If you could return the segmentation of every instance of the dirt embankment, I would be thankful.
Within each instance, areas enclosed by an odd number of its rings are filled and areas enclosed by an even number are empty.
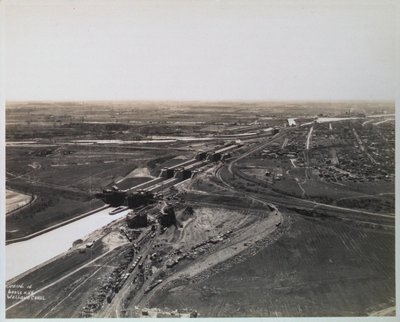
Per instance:
[[[246,261],[235,261],[236,257],[220,265],[220,270],[213,274],[206,275],[204,279],[190,279],[168,286],[150,299],[150,306],[190,310],[197,310],[202,317],[240,317],[249,316],[260,317],[283,316],[365,316],[369,314],[371,306],[381,303],[383,308],[393,305],[395,296],[394,233],[371,230],[365,230],[329,219],[320,221],[289,214],[287,220],[291,221],[290,227],[281,236],[278,240],[269,247],[262,246],[245,257]]]
[[[157,274],[151,278],[155,280],[163,276],[162,284],[141,298],[136,298],[133,294],[133,301],[127,306],[137,305],[147,308],[151,303],[154,293],[175,286],[183,281],[194,280],[203,275],[208,276],[210,271],[224,265],[225,262],[250,249],[257,243],[268,236],[272,235],[275,230],[282,228],[283,218],[279,212],[267,210],[250,210],[225,208],[221,206],[206,206],[192,205],[188,207],[187,203],[185,209],[177,213],[180,228],[170,227],[158,241],[162,247],[170,249],[168,254],[166,254],[167,266],[156,270]]]

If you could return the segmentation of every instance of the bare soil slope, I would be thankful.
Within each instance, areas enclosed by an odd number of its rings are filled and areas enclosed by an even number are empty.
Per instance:
[[[153,307],[197,310],[201,316],[217,317],[238,316],[364,316],[373,311],[394,305],[395,290],[394,235],[390,233],[354,229],[343,224],[330,221],[320,222],[291,215],[291,229],[276,242],[269,247],[262,249],[253,256],[247,256],[244,262],[232,264],[227,263],[224,269],[210,277],[187,285],[183,284],[170,289],[153,297],[150,303]]]

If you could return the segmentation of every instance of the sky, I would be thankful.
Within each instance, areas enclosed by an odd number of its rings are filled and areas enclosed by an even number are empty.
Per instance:
[[[177,1],[173,0],[121,1],[55,1],[14,1],[7,2],[5,9],[5,100],[251,100],[395,100],[395,65],[396,61],[395,20],[396,11],[390,1],[311,1],[223,1]]]

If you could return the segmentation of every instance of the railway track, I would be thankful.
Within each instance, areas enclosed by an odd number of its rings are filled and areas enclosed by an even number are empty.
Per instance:
[[[370,222],[373,224],[379,224],[380,222],[385,226],[390,226],[394,227],[394,215],[390,214],[383,214],[370,212],[362,210],[331,205],[310,200],[302,199],[296,197],[284,195],[271,190],[268,192],[268,198],[271,203],[288,208],[292,208],[307,209],[311,211],[322,210],[337,211],[337,217],[345,217],[349,214],[353,216],[352,220],[362,222]],[[269,141],[251,149],[240,156],[232,160],[229,164],[227,168],[232,175],[236,175],[245,181],[249,181],[257,184],[261,184],[264,188],[271,189],[265,183],[260,180],[251,177],[245,174],[236,167],[236,163],[259,150],[264,148],[283,135],[277,135],[275,138]],[[224,187],[227,188],[233,192],[237,192],[237,187],[234,187],[221,176],[221,170],[224,165],[222,165],[215,170],[215,175],[219,181],[223,183]],[[259,201],[263,199],[246,193],[246,195]],[[356,218],[360,216],[364,216],[364,218]]]

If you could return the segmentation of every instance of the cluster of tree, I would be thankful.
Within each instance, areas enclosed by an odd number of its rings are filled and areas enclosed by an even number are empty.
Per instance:
[[[55,195],[49,196],[41,196],[39,195],[34,202],[25,207],[11,215],[11,218],[16,219],[14,220],[20,221],[27,218],[32,218],[36,215],[35,214],[40,212],[56,204],[58,200],[58,199]]]

